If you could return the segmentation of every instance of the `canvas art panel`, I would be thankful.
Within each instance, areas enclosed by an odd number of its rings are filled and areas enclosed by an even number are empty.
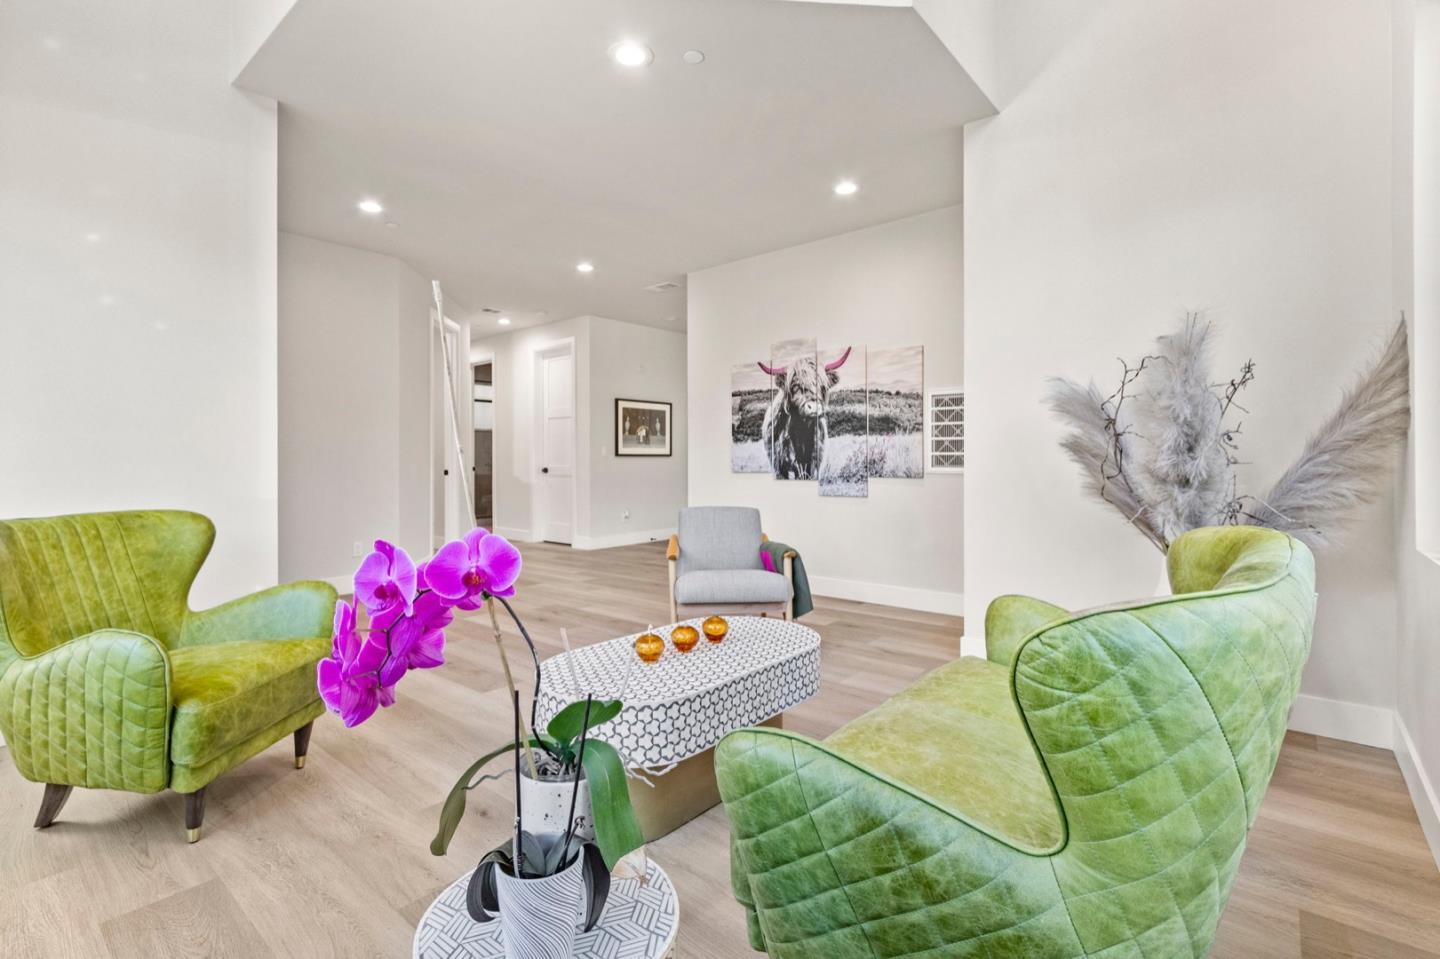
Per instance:
[[[818,350],[818,363],[831,382],[825,404],[825,435],[819,479],[819,494],[828,497],[868,497],[868,480],[867,355],[865,347],[848,345],[833,347],[823,347]]]
[[[776,479],[817,479],[819,458],[816,428],[817,420],[811,408],[818,379],[816,360],[816,342],[814,338],[797,338],[772,343],[770,361],[761,368],[771,376],[774,393],[762,425],[763,442],[772,473]]]
[[[731,375],[731,465],[733,473],[760,473],[767,474],[772,472],[762,438],[762,426],[773,395],[772,377],[764,372],[754,361],[732,366]]]
[[[672,452],[672,404],[666,402],[650,401],[616,398],[615,403],[615,455],[620,456],[670,456]]]
[[[868,351],[867,376],[868,387],[867,404],[869,476],[879,478],[919,478],[924,476],[924,347],[907,347],[872,349]]]

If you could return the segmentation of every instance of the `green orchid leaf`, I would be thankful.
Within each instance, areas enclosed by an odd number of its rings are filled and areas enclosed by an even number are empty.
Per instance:
[[[607,867],[612,869],[624,855],[644,844],[644,838],[630,799],[628,783],[620,755],[611,745],[601,740],[587,740],[583,762],[590,793],[597,842]]]
[[[461,775],[443,803],[437,833],[430,846],[433,856],[444,856],[458,826],[466,811],[466,792],[476,787],[488,777],[471,782],[481,768],[499,756],[513,750],[515,745],[513,741],[479,758]]]
[[[547,730],[550,736],[563,743],[572,743],[579,738],[584,728],[593,728],[614,718],[623,709],[623,704],[618,700],[595,700],[590,703],[590,711],[588,727],[585,723],[586,702],[582,700],[569,704],[553,717],[547,725]]]
[[[466,908],[472,919],[478,922],[490,922],[499,911],[496,872],[500,869],[514,870],[511,860],[512,841],[508,841],[483,856],[472,876],[466,890]]]
[[[547,851],[546,847],[539,837],[523,830],[520,834],[521,848],[523,858],[520,864],[520,870],[523,878],[540,878],[548,874],[544,872]]]

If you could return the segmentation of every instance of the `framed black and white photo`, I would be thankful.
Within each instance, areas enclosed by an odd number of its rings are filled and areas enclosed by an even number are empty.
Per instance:
[[[672,452],[672,403],[617,398],[615,402],[615,455],[620,456],[670,456]]]

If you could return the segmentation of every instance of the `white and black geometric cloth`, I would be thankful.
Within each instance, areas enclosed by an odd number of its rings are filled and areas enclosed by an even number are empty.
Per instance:
[[[735,615],[728,618],[729,632],[722,643],[712,644],[702,636],[691,653],[678,653],[668,637],[675,624],[654,630],[666,641],[666,650],[659,663],[641,663],[632,646],[639,633],[565,652],[543,662],[537,721],[541,728],[563,707],[576,699],[575,690],[601,698],[622,697],[625,708],[615,719],[595,728],[594,735],[616,747],[631,768],[667,767],[715,746],[727,733],[769,719],[817,694],[820,680],[820,635],[807,626],[779,619]],[[703,619],[683,621],[699,629]]]
[[[651,860],[644,885],[635,879],[614,879],[601,920],[592,931],[576,935],[576,959],[661,959],[671,954],[679,921],[678,899],[667,873]],[[468,871],[441,893],[422,918],[413,941],[413,959],[506,959],[500,920],[480,924],[471,920],[464,903],[470,876]]]

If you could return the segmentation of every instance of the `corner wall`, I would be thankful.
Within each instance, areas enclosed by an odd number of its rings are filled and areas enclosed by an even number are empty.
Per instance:
[[[1118,0],[1098,5],[1062,39],[1043,33],[1044,59],[1026,47],[1026,31],[1001,33],[1008,63],[1038,65],[1000,115],[967,126],[965,175],[967,416],[969,469],[966,475],[967,646],[978,642],[985,605],[998,594],[1024,591],[1074,608],[1152,593],[1162,571],[1161,556],[1109,509],[1092,503],[1057,445],[1062,431],[1041,405],[1046,376],[1061,375],[1113,385],[1117,356],[1140,355],[1188,309],[1204,309],[1220,327],[1214,369],[1226,377],[1248,356],[1257,362],[1257,380],[1244,394],[1243,488],[1260,493],[1291,460],[1396,322],[1391,279],[1391,26],[1389,6],[1332,0],[1213,1]],[[1310,731],[1388,746],[1396,667],[1394,503],[1388,498],[1360,515],[1344,546],[1319,556],[1319,620],[1293,724]],[[1009,15],[1022,22],[1054,4],[1017,0]]]
[[[815,482],[778,481],[765,474],[733,474],[730,469],[730,377],[732,365],[767,358],[772,341],[814,335],[822,346],[851,343],[871,347],[924,345],[926,390],[963,386],[964,320],[962,209],[951,207],[692,273],[688,279],[688,348],[690,433],[689,498],[690,505],[747,505],[761,510],[767,532],[801,551],[816,593],[925,610],[960,613],[966,588],[962,546],[962,476],[930,473],[920,480],[872,479],[867,499],[821,498]]]
[[[283,232],[279,243],[279,462],[280,572],[282,580],[317,578],[348,585],[357,562],[355,543],[366,553],[377,537],[397,542],[418,559],[430,555],[431,468],[430,285],[406,264],[390,256]]]

